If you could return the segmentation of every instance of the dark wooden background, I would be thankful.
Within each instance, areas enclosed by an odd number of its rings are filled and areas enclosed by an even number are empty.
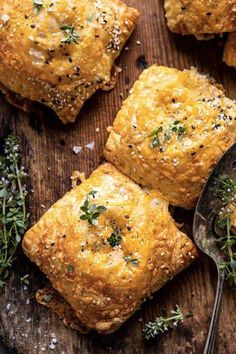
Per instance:
[[[106,127],[112,123],[121,105],[122,100],[120,94],[126,97],[130,88],[144,68],[154,63],[184,69],[194,65],[202,72],[212,75],[218,82],[222,83],[231,98],[236,98],[236,71],[227,67],[221,60],[223,39],[206,42],[199,42],[193,37],[183,37],[174,35],[167,30],[162,0],[129,0],[125,1],[140,10],[141,16],[137,28],[128,43],[129,51],[123,51],[118,63],[122,69],[116,88],[112,91],[107,93],[100,92],[87,102],[74,125],[63,126],[49,110],[39,106],[35,113],[25,114],[6,103],[3,96],[0,97],[0,138],[10,133],[16,134],[20,140],[23,152],[23,162],[29,173],[28,183],[34,191],[29,194],[29,205],[32,223],[36,221],[44,212],[49,207],[70,188],[70,176],[73,170],[85,171],[88,176],[101,162],[103,148],[107,138]],[[0,297],[0,337],[13,352],[27,354],[43,353],[70,354],[124,354],[152,354],[200,354],[202,351],[212,311],[216,281],[216,272],[213,264],[203,256],[188,269],[178,276],[143,305],[140,310],[115,334],[105,337],[96,334],[82,335],[64,327],[63,323],[52,313],[38,304],[32,299],[34,292],[45,284],[45,278],[35,266],[31,264],[19,249],[19,256],[8,284]],[[217,354],[236,354],[236,307],[235,294],[226,284],[224,294],[217,343]],[[185,311],[192,310],[194,317],[166,335],[162,335],[152,343],[145,343],[142,338],[142,328],[145,323],[166,311],[168,312],[178,303]],[[73,146],[83,146],[95,140],[94,150],[85,149],[76,156],[72,151]],[[30,277],[30,285],[25,289],[20,283],[20,277],[28,273]],[[188,219],[189,230],[192,214],[182,211],[178,217]],[[54,333],[57,340],[54,351],[49,348]]]

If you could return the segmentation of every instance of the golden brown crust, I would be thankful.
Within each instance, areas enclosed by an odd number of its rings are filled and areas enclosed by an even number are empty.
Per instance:
[[[236,30],[236,0],[165,0],[165,8],[168,26],[171,31],[183,34],[195,34],[214,33],[231,32]]]
[[[176,227],[168,211],[168,204],[158,192],[153,190],[143,190],[137,185],[116,169],[113,165],[106,163],[93,172],[89,179],[69,192],[48,210],[38,223],[31,228],[26,234],[23,241],[23,249],[27,256],[38,265],[51,281],[52,285],[72,307],[79,321],[88,327],[106,334],[114,331],[138,308],[145,297],[162,286],[170,279],[188,265],[196,255],[196,249],[190,239]],[[98,226],[89,226],[88,222],[80,219],[82,212],[80,208],[83,204],[87,194],[93,190],[97,191],[93,203],[104,206],[108,209],[98,217]],[[112,247],[107,240],[116,226],[120,229],[122,239],[119,246]],[[137,260],[135,265],[127,261],[126,256]],[[73,271],[68,272],[68,264]]]
[[[32,0],[21,1],[17,0],[3,0],[0,5],[0,81],[7,89],[33,101],[38,101],[47,105],[53,109],[64,123],[73,122],[83,104],[96,90],[101,89],[105,90],[110,89],[114,86],[114,79],[112,75],[112,70],[114,63],[124,44],[132,32],[138,18],[138,12],[134,9],[130,8],[119,0],[62,0],[42,1],[45,5],[35,12]],[[76,43],[62,43],[68,35],[61,28],[66,25],[74,27],[76,35]]]
[[[236,68],[236,32],[232,32],[234,33],[230,33],[227,40],[224,50],[223,58],[224,62],[228,65]]]
[[[124,173],[132,179],[142,185],[157,189],[166,197],[170,204],[188,209],[194,208],[203,185],[212,169],[223,153],[236,139],[236,103],[226,97],[221,87],[212,84],[207,77],[199,74],[195,69],[180,71],[176,69],[154,65],[142,73],[139,79],[134,85],[128,98],[124,102],[122,107],[115,120],[104,152],[107,160],[113,163]],[[155,148],[151,146],[152,140],[150,133],[159,128],[163,129],[158,135],[161,141],[160,145]],[[172,130],[177,120],[185,130],[184,134],[180,136]]]
[[[36,298],[37,302],[46,307],[50,309],[55,313],[57,314],[59,318],[63,320],[64,324],[72,329],[79,331],[82,333],[88,333],[89,329],[81,323],[75,315],[75,313],[71,306],[65,301],[55,289],[51,288],[46,288],[45,286],[45,288],[38,290],[36,294]]]

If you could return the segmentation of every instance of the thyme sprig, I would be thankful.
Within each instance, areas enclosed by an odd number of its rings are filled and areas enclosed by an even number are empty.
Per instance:
[[[236,206],[235,202],[236,200],[236,182],[229,177],[224,175],[220,177],[218,181],[219,185],[218,193],[221,200],[224,204],[219,213],[217,223],[218,227],[225,231],[225,235],[222,236],[217,239],[220,245],[221,250],[224,252],[225,260],[220,263],[220,268],[225,272],[227,279],[231,279],[236,287],[236,252],[234,252],[234,247],[236,243],[236,237],[231,233],[232,225],[232,217],[233,211],[232,207]]]
[[[192,313],[188,313],[185,315],[183,314],[179,306],[177,304],[174,311],[173,309],[171,312],[172,316],[168,317],[158,317],[153,321],[148,322],[144,327],[143,332],[144,337],[146,340],[150,340],[155,338],[158,334],[166,332],[178,325],[179,323],[184,321],[185,318],[192,317]]]
[[[78,33],[75,29],[73,25],[65,25],[59,28],[63,31],[64,31],[67,36],[67,37],[61,40],[61,43],[65,44],[69,44],[73,43],[78,44],[78,42],[79,38],[80,38]]]
[[[26,187],[23,183],[23,179],[27,176],[24,170],[24,167],[20,167],[20,162],[21,156],[17,138],[13,136],[8,136],[5,140],[5,146],[3,155],[0,158],[0,288],[4,285],[6,280],[10,273],[10,269],[15,258],[15,252],[21,240],[21,236],[25,233],[27,227],[29,215],[26,210],[25,200],[27,193]]]
[[[96,204],[91,204],[91,197],[95,198],[95,196],[97,193],[97,191],[91,191],[88,193],[83,205],[79,209],[85,213],[80,216],[81,221],[82,220],[87,220],[90,225],[98,226],[98,217],[107,210],[107,208],[101,205],[97,206]]]

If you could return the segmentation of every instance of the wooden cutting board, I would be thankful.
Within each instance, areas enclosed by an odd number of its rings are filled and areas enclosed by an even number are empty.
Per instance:
[[[106,93],[100,92],[87,102],[74,125],[63,126],[51,112],[39,105],[35,113],[25,114],[6,103],[3,96],[0,97],[0,136],[4,137],[11,132],[19,137],[23,153],[23,162],[29,173],[29,184],[32,191],[29,196],[29,205],[32,223],[36,221],[50,206],[70,188],[70,176],[73,170],[85,171],[88,176],[101,162],[103,149],[108,135],[106,129],[113,121],[121,105],[122,100],[121,96],[125,97],[142,70],[153,63],[184,69],[194,65],[202,72],[212,75],[218,82],[223,84],[229,97],[236,99],[236,71],[227,67],[222,61],[222,44],[217,40],[206,42],[199,42],[193,37],[185,37],[174,35],[167,30],[162,0],[129,0],[125,1],[140,10],[141,18],[135,31],[127,45],[129,50],[124,51],[118,62],[122,70],[116,87],[113,91]],[[203,348],[212,310],[216,281],[216,271],[213,265],[203,256],[156,294],[153,299],[144,303],[139,311],[115,334],[105,337],[96,334],[82,335],[64,327],[63,323],[50,311],[37,304],[33,298],[35,291],[46,283],[45,278],[35,266],[31,264],[19,249],[19,255],[8,283],[0,297],[0,337],[13,352],[27,354],[45,353],[70,354],[137,354],[151,353],[162,354],[201,354]],[[226,286],[223,298],[216,353],[221,354],[236,354],[236,306],[235,293]],[[145,343],[142,338],[142,329],[145,323],[166,311],[168,312],[178,303],[184,311],[192,310],[194,317],[185,321],[182,325],[165,335],[161,335],[154,343]],[[191,231],[192,214],[183,211],[177,213],[180,220],[185,219]],[[30,285],[24,288],[20,283],[20,277],[26,274],[30,274]],[[83,146],[82,152],[76,155],[72,150],[73,146]],[[85,145],[94,141],[96,146],[90,151]]]

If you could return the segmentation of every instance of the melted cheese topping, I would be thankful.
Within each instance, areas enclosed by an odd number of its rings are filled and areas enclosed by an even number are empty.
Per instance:
[[[125,42],[131,33],[139,15],[136,10],[129,8],[119,0],[50,0],[52,1],[42,0],[43,7],[34,5],[32,0],[3,0],[0,5],[0,81],[8,89],[28,99],[42,102],[53,108],[64,123],[75,119],[84,101],[88,98],[98,89],[110,89],[114,84],[111,72],[115,59],[119,54]],[[75,40],[67,40],[71,32]]]
[[[140,184],[157,189],[164,195],[171,204],[189,209],[194,207],[203,185],[213,167],[222,155],[236,139],[236,104],[225,96],[222,90],[209,82],[208,78],[197,73],[194,69],[181,71],[171,68],[154,66],[143,72],[131,91],[130,95],[123,105],[115,120],[106,146],[105,153],[106,158],[132,179]],[[157,137],[160,141],[156,143],[156,147],[152,146],[154,132],[159,129]]]
[[[188,265],[196,255],[196,250],[190,239],[176,227],[168,211],[168,204],[160,194],[153,190],[143,190],[136,184],[130,180],[110,164],[106,163],[93,172],[89,179],[68,193],[48,210],[38,223],[31,228],[26,234],[23,241],[23,248],[27,255],[46,273],[53,285],[73,308],[77,317],[88,327],[107,333],[114,331],[140,306],[141,301],[153,291],[157,290],[176,274]],[[80,208],[84,203],[87,194],[92,191],[98,191],[92,200],[93,204],[105,206],[107,210],[98,217],[98,226],[90,226],[88,221],[79,219],[83,213]],[[119,228],[122,239],[119,245],[112,247],[108,241],[115,227]]]

